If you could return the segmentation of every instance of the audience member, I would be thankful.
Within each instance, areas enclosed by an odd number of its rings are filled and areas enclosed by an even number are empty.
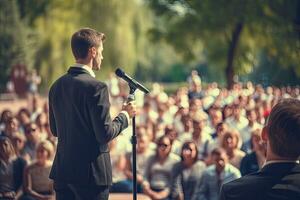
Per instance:
[[[2,111],[0,121],[0,131],[2,132],[5,128],[5,124],[6,124],[8,119],[14,116],[13,115],[13,114],[11,110],[10,109],[6,109]]]
[[[4,129],[1,133],[0,135],[6,136],[10,138],[10,140],[13,135],[15,133],[19,131],[19,123],[17,119],[18,118],[12,117],[8,117],[4,125]]]
[[[205,163],[199,160],[198,159],[198,152],[197,145],[193,142],[187,142],[183,144],[181,152],[181,162],[176,163],[173,168],[173,174],[171,192],[171,199],[179,199],[190,200],[194,194],[195,190],[195,185],[197,185],[201,178],[202,174],[206,167]]]
[[[224,184],[234,180],[240,177],[241,176],[239,170],[233,166],[228,162],[228,157],[225,151],[226,150],[220,149],[222,148],[217,148],[212,151],[211,155],[214,162],[214,164],[205,169],[202,175],[202,177],[200,181],[196,187],[196,190],[193,197],[192,196],[192,200],[219,200],[219,195],[221,187]]]
[[[23,172],[25,165],[26,167],[26,162],[15,154],[15,151],[13,146],[9,138],[5,136],[0,136],[0,199],[3,200],[10,200],[18,198],[22,193],[21,188],[22,188],[23,180]]]
[[[242,159],[240,169],[242,176],[255,172],[262,168],[266,158],[265,153],[266,155],[266,147],[261,137],[261,129],[256,129],[258,130],[253,131],[251,137],[251,142],[252,152],[248,154]]]
[[[24,194],[21,198],[21,200],[47,200],[54,199],[54,195],[53,182],[49,178],[50,171],[51,169],[54,151],[54,148],[51,142],[47,141],[44,141],[39,143],[36,150],[36,161],[31,164],[25,168],[24,175]]]
[[[257,129],[262,129],[262,125],[257,122],[257,115],[254,109],[252,109],[246,111],[246,115],[249,122],[247,126],[242,130],[241,129],[240,135],[243,142],[243,144],[241,148],[243,151],[247,153],[251,151],[251,133]]]
[[[239,149],[240,140],[239,133],[235,130],[230,129],[224,134],[221,147],[225,150],[228,156],[229,162],[231,164],[237,168],[239,169],[240,168],[240,164],[242,159],[245,155],[245,153]]]
[[[40,134],[36,124],[34,123],[30,123],[26,125],[25,130],[26,141],[24,149],[24,153],[29,155],[30,157],[30,161],[34,160],[36,157],[36,150],[38,145],[40,141]]]
[[[172,153],[171,152],[172,145],[170,140],[168,136],[163,136],[158,139],[157,143],[157,147],[155,155],[151,156],[149,159],[148,165],[145,171],[145,176],[146,180],[143,184],[143,189],[144,193],[148,195],[150,198],[160,200],[167,199],[170,193],[172,173],[172,169],[174,164],[180,160],[178,156]]]
[[[196,143],[198,148],[199,154],[197,155],[200,157],[198,158],[203,160],[208,156],[209,146],[212,141],[212,140],[211,136],[204,131],[205,123],[205,117],[201,114],[203,113],[197,112],[199,113],[196,113],[193,119],[193,129],[192,136],[191,140],[195,142]]]

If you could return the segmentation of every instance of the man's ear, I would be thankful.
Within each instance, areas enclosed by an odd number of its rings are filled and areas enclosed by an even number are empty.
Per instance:
[[[269,140],[268,132],[266,127],[263,127],[261,135],[263,141],[266,142]]]
[[[95,58],[97,53],[97,49],[95,47],[91,47],[89,50],[89,53],[92,58]]]

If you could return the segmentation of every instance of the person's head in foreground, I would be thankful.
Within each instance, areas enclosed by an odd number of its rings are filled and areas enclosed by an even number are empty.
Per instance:
[[[267,160],[297,160],[300,154],[300,100],[294,99],[286,99],[281,101],[273,107],[262,133],[262,138],[267,144]]]

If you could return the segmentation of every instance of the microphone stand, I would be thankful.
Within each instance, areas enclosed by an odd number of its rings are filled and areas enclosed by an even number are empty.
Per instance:
[[[136,151],[137,139],[135,129],[136,129],[135,120],[135,115],[132,119],[132,136],[131,140],[132,146],[132,165],[133,183],[133,200],[137,200],[137,169],[136,156]],[[135,93],[136,88],[132,86],[129,83],[130,91],[127,101],[129,102],[135,100],[134,91]]]

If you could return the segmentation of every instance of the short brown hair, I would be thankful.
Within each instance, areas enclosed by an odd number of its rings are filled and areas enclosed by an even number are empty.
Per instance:
[[[97,48],[100,46],[101,42],[105,40],[105,36],[104,33],[102,33],[90,28],[83,28],[74,33],[71,39],[71,46],[73,54],[76,60],[77,59],[81,58],[83,59],[87,57],[88,51],[91,47],[95,47]]]
[[[266,129],[269,135],[270,145],[273,152],[279,156],[287,158],[297,158],[300,154],[300,144],[299,146],[300,138],[300,101],[296,99],[290,99],[286,99],[281,101],[275,105],[270,114],[267,122]]]

